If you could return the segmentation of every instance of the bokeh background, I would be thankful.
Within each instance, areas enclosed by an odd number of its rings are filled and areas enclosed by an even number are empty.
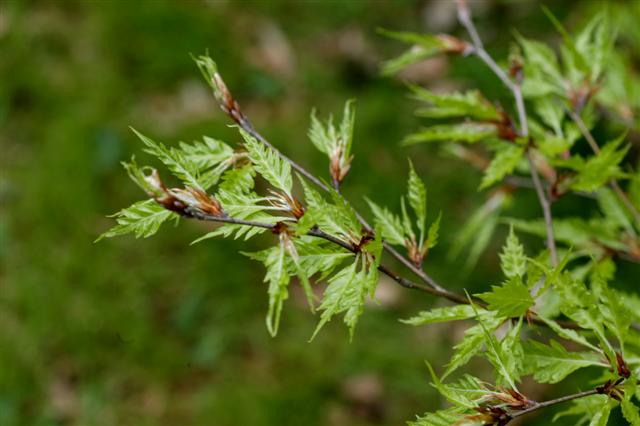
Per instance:
[[[313,343],[306,343],[317,322],[296,292],[286,306],[279,336],[270,339],[264,325],[267,299],[262,266],[236,253],[267,247],[269,236],[246,243],[212,240],[189,247],[210,225],[183,221],[178,227],[164,226],[156,237],[144,241],[128,237],[93,243],[113,222],[105,216],[143,197],[118,164],[135,153],[147,160],[128,125],[168,145],[209,135],[236,144],[238,136],[216,105],[189,54],[211,53],[227,82],[257,127],[284,152],[320,175],[328,167],[306,138],[310,110],[315,106],[320,114],[339,113],[346,98],[357,98],[354,166],[343,191],[364,212],[363,195],[398,209],[398,195],[404,191],[409,156],[428,185],[430,215],[444,211],[441,245],[427,259],[426,270],[450,288],[479,291],[500,280],[496,254],[505,234],[502,226],[476,268],[461,275],[462,258],[449,263],[446,254],[468,214],[484,202],[488,193],[476,191],[480,173],[431,146],[399,147],[399,141],[420,125],[401,79],[380,76],[379,65],[406,48],[377,34],[376,28],[454,33],[462,36],[451,1],[382,1],[0,1],[0,425],[396,425],[443,404],[429,383],[425,360],[443,366],[465,326],[453,324],[414,328],[400,324],[398,319],[444,302],[406,291],[383,279],[379,291],[380,304],[368,308],[350,344],[345,326],[334,320]],[[554,43],[559,38],[536,1],[473,1],[475,19],[490,51],[503,59],[508,53],[513,30]],[[480,87],[490,97],[510,106],[508,94],[477,60],[440,57],[411,68],[403,77],[432,88]],[[595,1],[547,2],[547,6],[572,29],[605,4]],[[544,399],[575,390],[585,379],[578,374],[561,387],[524,386],[532,397]],[[536,217],[540,212],[533,192],[523,191],[507,213],[524,217]],[[630,285],[639,270],[622,265],[619,285]],[[526,425],[548,425],[551,410],[526,418]],[[475,374],[488,378],[487,364],[479,360],[468,367]],[[583,215],[593,206],[564,204],[558,208]],[[606,2],[638,15],[637,2]],[[543,247],[541,241],[527,239],[529,253]]]

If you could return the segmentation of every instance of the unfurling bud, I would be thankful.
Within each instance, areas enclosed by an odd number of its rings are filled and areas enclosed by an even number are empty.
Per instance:
[[[304,215],[305,211],[304,206],[294,197],[287,194],[271,190],[270,191],[273,197],[270,197],[269,201],[271,205],[281,210],[291,213],[296,219],[300,219]]]
[[[342,182],[348,173],[353,159],[353,155],[345,158],[343,147],[341,144],[338,144],[333,151],[330,156],[330,172],[333,182],[338,184]]]
[[[218,72],[216,63],[208,56],[200,56],[194,59],[205,79],[212,89],[213,89],[214,95],[221,109],[237,123],[245,122],[246,118],[242,112],[238,103],[231,94],[221,76]]]
[[[166,209],[177,213],[181,215],[191,217],[199,215],[208,215],[221,217],[225,216],[222,206],[214,197],[209,195],[201,189],[189,187],[183,188],[167,188],[162,181],[157,170],[153,168],[150,174],[144,176],[145,188],[147,194]]]

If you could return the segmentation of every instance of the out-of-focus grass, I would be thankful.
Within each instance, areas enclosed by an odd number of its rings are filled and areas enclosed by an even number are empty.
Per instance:
[[[400,148],[397,142],[418,125],[401,83],[378,75],[378,61],[398,53],[401,47],[375,34],[375,27],[426,31],[424,20],[438,26],[437,31],[459,31],[443,4],[410,1],[366,2],[30,2],[0,3],[0,167],[0,263],[0,424],[5,425],[189,425],[324,425],[397,424],[440,403],[429,386],[423,359],[442,365],[460,331],[454,326],[413,329],[395,321],[438,302],[427,296],[407,294],[385,281],[383,303],[366,311],[351,345],[344,328],[335,321],[312,344],[306,343],[316,322],[295,294],[287,307],[279,337],[271,340],[263,327],[267,292],[262,282],[262,267],[235,253],[264,247],[270,238],[248,243],[211,240],[191,247],[187,245],[209,227],[194,222],[165,227],[152,240],[122,238],[93,245],[92,241],[112,224],[105,216],[143,197],[121,169],[118,162],[140,152],[140,144],[127,129],[128,124],[167,144],[208,135],[237,143],[238,138],[214,103],[189,56],[207,51],[217,60],[225,79],[258,127],[280,148],[319,174],[328,167],[306,140],[309,110],[315,105],[322,115],[340,110],[345,99],[357,98],[356,161],[343,191],[361,208],[363,195],[395,207],[406,177],[406,157],[410,155],[429,187],[431,214],[444,210],[442,245],[427,263],[429,272],[454,288],[481,289],[496,280],[495,254],[488,254],[471,277],[459,277],[458,267],[444,263],[444,254],[469,210],[481,203],[485,195],[475,192],[479,174],[429,147]],[[532,36],[550,29],[535,3],[490,3],[481,8],[481,27],[498,54],[505,54],[511,25]],[[437,59],[420,72],[429,85],[460,85],[475,78],[496,98],[506,94],[474,60],[459,64]],[[533,195],[518,210],[536,209]],[[438,10],[444,18],[428,18]]]

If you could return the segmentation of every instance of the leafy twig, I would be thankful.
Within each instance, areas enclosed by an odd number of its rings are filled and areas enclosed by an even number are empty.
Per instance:
[[[520,86],[520,83],[513,82],[485,50],[476,28],[471,18],[470,12],[465,0],[457,0],[458,16],[460,22],[466,29],[472,39],[473,47],[469,51],[479,57],[494,73],[505,85],[512,93],[515,99],[520,125],[520,136],[527,138],[529,135],[525,107]],[[542,208],[545,221],[547,237],[547,244],[550,254],[552,265],[556,266],[558,262],[553,227],[553,223],[551,211],[551,204],[545,193],[529,149],[527,148],[526,156],[531,170],[531,174],[538,198]]]

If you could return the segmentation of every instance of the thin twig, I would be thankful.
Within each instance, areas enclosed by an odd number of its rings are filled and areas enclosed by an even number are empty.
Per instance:
[[[578,399],[597,394],[600,392],[596,389],[586,391],[577,393],[554,399],[538,403],[529,408],[510,414],[510,418],[514,419],[541,409],[556,405],[562,403]]]
[[[566,109],[571,119],[575,122],[584,138],[586,139],[592,150],[596,155],[600,153],[600,149],[595,139],[580,116],[574,111],[570,109]],[[640,225],[640,213],[619,185],[615,179],[613,179],[608,183],[616,193],[620,199],[625,205],[628,210],[633,216],[636,223]]]
[[[457,3],[459,21],[466,29],[472,40],[473,48],[470,52],[476,55],[485,63],[513,94],[515,101],[519,119],[520,129],[520,136],[527,138],[529,136],[528,125],[523,97],[519,83],[514,83],[498,65],[486,51],[483,46],[481,39],[471,17],[469,9],[464,0],[458,0]],[[554,267],[558,263],[552,219],[551,208],[551,204],[545,193],[539,178],[537,170],[533,161],[528,146],[526,156],[530,166],[533,182],[542,208],[545,221],[547,238],[547,246],[549,250],[552,264]]]
[[[441,297],[445,298],[457,303],[468,303],[465,298],[457,294],[442,288],[434,288],[405,279],[387,267],[381,264],[378,269],[399,284],[406,288],[419,290]],[[205,221],[234,224],[266,229],[274,231],[277,225],[261,222],[242,220],[229,217],[206,214],[195,211],[190,213],[193,218]],[[323,239],[339,246],[353,253],[357,253],[359,249],[351,244],[323,231],[315,226],[307,232],[307,235]]]

